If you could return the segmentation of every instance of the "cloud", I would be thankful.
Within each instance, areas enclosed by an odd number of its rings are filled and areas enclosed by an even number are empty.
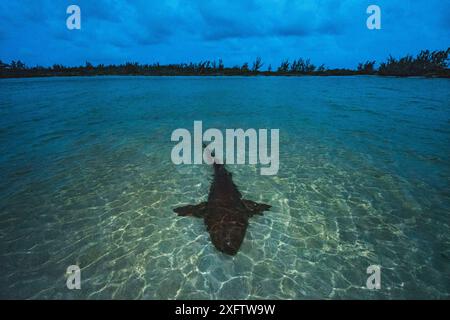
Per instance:
[[[391,53],[397,55],[416,52],[423,48],[441,49],[447,46],[450,38],[448,13],[450,9],[450,2],[435,0],[376,0],[382,11],[382,31],[369,31],[365,26],[367,6],[373,1],[331,0],[202,0],[193,1],[171,0],[152,1],[142,0],[92,0],[62,1],[43,0],[35,1],[0,1],[0,60],[22,59],[29,64],[51,64],[55,63],[80,64],[87,60],[109,63],[125,61],[154,62],[177,62],[194,60],[223,58],[226,64],[240,64],[261,55],[267,64],[276,64],[285,58],[309,57],[314,61],[336,67],[353,67],[360,61],[367,59],[382,60]],[[80,6],[82,15],[82,30],[68,31],[65,25],[67,6],[74,3]]]

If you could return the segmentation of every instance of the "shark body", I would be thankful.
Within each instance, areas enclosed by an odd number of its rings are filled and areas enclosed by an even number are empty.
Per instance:
[[[241,194],[232,180],[232,174],[226,170],[225,165],[213,162],[214,174],[208,197],[208,201],[195,205],[191,205],[175,208],[174,211],[180,216],[190,216],[203,218],[212,242],[217,249],[222,252],[229,255],[235,255],[238,251],[244,239],[248,224],[249,218],[256,214],[262,215],[263,211],[267,210],[272,206],[265,204],[259,203],[249,200],[243,199]]]

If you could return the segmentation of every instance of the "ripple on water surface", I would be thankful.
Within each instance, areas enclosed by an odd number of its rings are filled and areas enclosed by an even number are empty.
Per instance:
[[[450,209],[449,168],[449,141],[450,97],[448,80],[361,78],[175,78],[106,77],[99,78],[0,80],[0,107],[0,200],[1,296],[19,298],[253,299],[364,298],[449,298],[449,215]],[[213,171],[207,166],[174,166],[170,160],[170,133],[177,128],[192,128],[193,120],[203,120],[205,128],[280,128],[280,170],[276,176],[260,176],[258,166],[228,165],[234,180],[245,198],[270,204],[272,208],[262,216],[252,217],[240,251],[234,258],[218,252],[211,243],[202,219],[175,216],[173,207],[206,201]],[[65,286],[65,269],[73,263],[82,267],[82,290],[70,291]],[[366,290],[367,267],[374,264],[382,266],[382,290]]]

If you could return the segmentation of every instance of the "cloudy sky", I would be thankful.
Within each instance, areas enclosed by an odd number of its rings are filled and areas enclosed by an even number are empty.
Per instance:
[[[390,54],[397,56],[417,52],[422,49],[444,49],[450,46],[450,1],[445,0],[215,0],[5,0],[0,0],[0,59],[7,62],[19,59],[30,65],[52,65],[56,63],[68,65],[79,65],[89,61],[95,64],[121,63],[126,61],[172,63],[217,59],[222,58],[227,67],[254,60],[257,55],[262,57],[266,67],[270,64],[276,66],[284,59],[309,58],[317,65],[324,63],[328,67],[355,67],[358,62],[366,60],[383,60]],[[380,6],[382,13],[382,30],[368,30],[366,26],[367,8],[371,3]],[[81,7],[81,30],[68,30],[66,26],[66,9],[71,3]]]

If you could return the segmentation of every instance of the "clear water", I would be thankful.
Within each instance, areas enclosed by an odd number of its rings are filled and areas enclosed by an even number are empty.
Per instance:
[[[450,81],[445,79],[406,79],[367,77],[307,77],[301,78],[265,77],[174,78],[156,77],[96,77],[0,80],[0,297],[5,298],[64,298],[197,299],[272,298],[279,299],[342,298],[450,298]],[[176,216],[172,209],[179,205],[199,202],[207,198],[212,169],[205,165],[176,167],[170,160],[172,130],[179,128],[192,129],[194,120],[202,120],[205,128],[280,128],[280,170],[277,176],[261,176],[257,167],[248,165],[230,166],[236,184],[246,198],[271,204],[273,209],[264,215],[252,218],[241,251],[234,257],[226,256],[213,248],[202,220]],[[76,263],[81,267],[81,290],[67,290],[65,268]],[[366,289],[366,267],[381,264],[381,290]]]

